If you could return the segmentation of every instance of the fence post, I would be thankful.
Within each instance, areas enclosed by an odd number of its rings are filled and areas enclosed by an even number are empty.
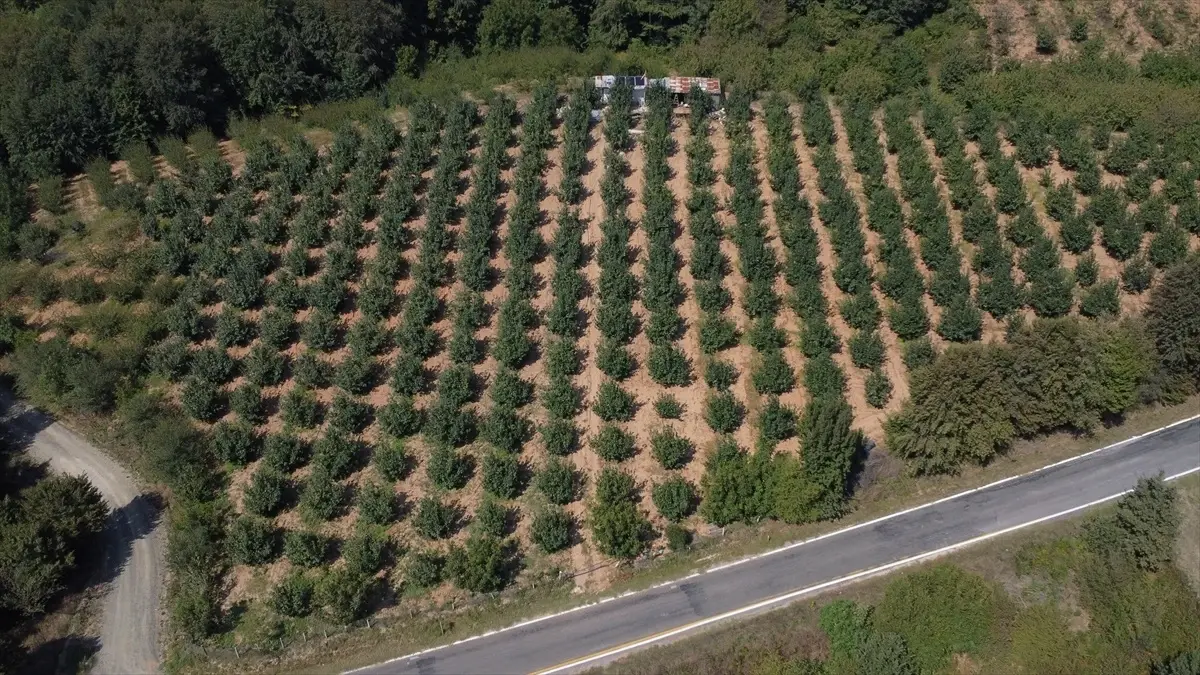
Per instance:
[[[235,657],[240,660],[240,654],[236,645],[236,643],[233,647],[233,648],[235,652]]]
[[[369,630],[371,627],[371,623],[368,616],[368,618],[366,618],[366,625]]]

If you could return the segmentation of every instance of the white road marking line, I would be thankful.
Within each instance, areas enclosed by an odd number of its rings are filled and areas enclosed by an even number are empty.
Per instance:
[[[634,650],[708,625],[789,601],[815,592],[932,558],[994,538],[1105,503],[1119,498],[1133,491],[1130,489],[1052,514],[931,551],[913,556],[770,598],[711,617],[688,624],[633,642],[603,651],[539,671],[533,675],[551,675]],[[1164,480],[1174,480],[1200,471],[1200,466],[1168,477]]]
[[[1140,439],[1200,419],[1200,415],[1195,415],[1103,447],[1077,455],[1019,474],[1000,479],[979,487],[971,488],[958,493],[807,539],[796,542],[762,553],[741,558],[705,569],[701,572],[692,572],[689,577],[729,568],[792,549],[807,544],[889,520],[1039,473],[1117,448]],[[468,643],[501,633],[515,630],[565,616],[635,594],[677,583],[681,579],[674,579],[641,589],[633,590],[580,605],[555,613],[534,618],[441,645],[435,646],[366,666],[344,671],[342,675],[348,675],[419,657],[448,648]]]

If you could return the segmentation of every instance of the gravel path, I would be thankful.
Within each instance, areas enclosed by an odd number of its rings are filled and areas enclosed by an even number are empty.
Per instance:
[[[0,421],[25,441],[27,454],[34,460],[48,462],[53,471],[74,475],[84,474],[102,494],[112,510],[107,536],[103,568],[96,571],[102,581],[108,582],[109,588],[104,600],[99,652],[95,656],[92,673],[103,675],[159,672],[159,642],[160,600],[164,577],[165,535],[158,526],[159,515],[155,500],[142,492],[130,474],[111,458],[77,434],[43,414],[15,401],[5,392],[0,392]]]

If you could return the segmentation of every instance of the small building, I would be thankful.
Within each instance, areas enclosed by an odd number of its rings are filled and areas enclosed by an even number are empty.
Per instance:
[[[598,94],[602,103],[607,104],[610,91],[619,84],[625,84],[631,87],[634,108],[639,109],[645,106],[646,93],[649,87],[662,86],[671,94],[677,105],[686,103],[693,88],[699,88],[709,94],[716,109],[721,108],[723,100],[720,80],[715,78],[685,77],[649,78],[643,75],[601,75],[594,77],[594,87]]]

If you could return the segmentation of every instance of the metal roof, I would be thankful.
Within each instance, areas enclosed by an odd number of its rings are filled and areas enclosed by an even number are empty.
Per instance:
[[[686,94],[694,87],[698,87],[710,94],[721,94],[721,82],[718,78],[686,77],[648,78],[644,76],[610,75],[601,75],[594,78],[594,86],[599,89],[612,88],[619,83],[628,85],[635,89],[644,88],[648,86],[662,86],[672,93]]]

